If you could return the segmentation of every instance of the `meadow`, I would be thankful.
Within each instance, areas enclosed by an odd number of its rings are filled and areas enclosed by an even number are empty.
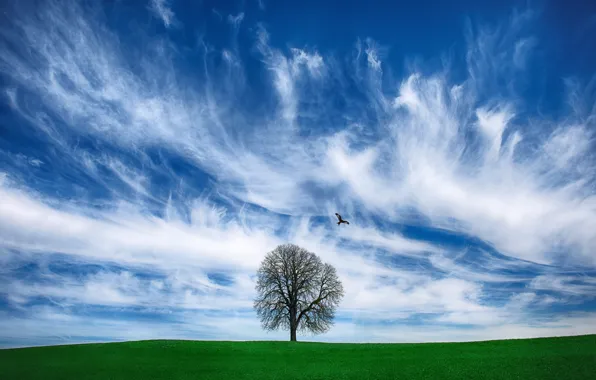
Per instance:
[[[460,380],[469,379],[594,379],[596,372],[596,335],[585,336],[459,343],[386,344],[343,344],[296,342],[235,342],[162,340],[24,348],[0,350],[0,373],[2,379],[182,379],[307,379],[312,380],[321,379],[456,379]]]

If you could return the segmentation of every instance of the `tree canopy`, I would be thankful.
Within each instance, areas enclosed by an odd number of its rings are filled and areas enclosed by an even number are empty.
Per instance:
[[[258,278],[256,288],[258,295],[254,302],[254,307],[264,329],[271,330],[282,328],[290,330],[290,341],[296,341],[296,331],[309,331],[313,333],[323,333],[329,330],[333,323],[336,308],[344,294],[343,286],[337,275],[335,268],[329,264],[323,263],[317,255],[293,244],[284,244],[277,247],[266,255],[257,273]]]

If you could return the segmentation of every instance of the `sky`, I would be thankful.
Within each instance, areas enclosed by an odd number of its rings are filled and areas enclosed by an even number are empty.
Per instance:
[[[596,34],[596,5],[585,2],[526,1],[384,2],[316,2],[143,0],[135,1],[13,1],[0,4],[0,348],[149,339],[252,340],[289,340],[289,331],[263,331],[253,307],[256,270],[267,253],[280,244],[294,243],[313,252],[336,268],[345,290],[332,330],[322,335],[298,334],[298,340],[333,342],[440,342],[596,334],[596,44],[589,36]],[[339,212],[351,225],[337,225],[334,212]]]

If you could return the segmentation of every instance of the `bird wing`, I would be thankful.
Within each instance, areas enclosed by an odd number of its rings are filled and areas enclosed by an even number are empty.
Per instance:
[[[341,215],[340,215],[337,213],[335,213],[335,214],[339,221],[340,220],[341,222],[342,218],[341,220]]]

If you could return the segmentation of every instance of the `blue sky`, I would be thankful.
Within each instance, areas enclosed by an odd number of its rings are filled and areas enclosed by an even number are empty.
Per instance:
[[[586,2],[571,6],[558,2],[429,2],[345,2],[199,1],[174,0],[69,2],[3,1],[0,17],[0,347],[146,339],[288,339],[289,332],[263,332],[252,308],[256,269],[266,253],[285,241],[301,245],[336,267],[346,292],[332,330],[320,336],[299,335],[297,339],[336,342],[403,342],[458,341],[596,333],[596,47],[589,37],[596,32],[596,8]],[[339,212],[352,224],[337,227],[333,213]]]

